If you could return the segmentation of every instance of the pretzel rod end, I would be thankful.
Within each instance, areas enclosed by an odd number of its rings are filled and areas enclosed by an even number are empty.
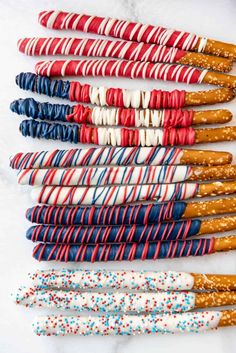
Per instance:
[[[229,236],[227,237],[215,238],[214,244],[213,247],[213,252],[220,252],[225,251],[236,250],[236,236]]]
[[[228,88],[232,88],[235,89],[236,87],[236,76],[225,74],[224,74],[217,72],[207,72],[204,77],[202,81],[203,82],[209,84],[217,85]]]
[[[222,312],[222,315],[219,322],[219,327],[230,326],[235,326],[236,324],[236,310],[227,310]]]
[[[236,275],[208,274],[201,274],[191,273],[194,279],[194,283],[192,289],[195,290],[201,290],[220,291],[235,291],[236,289]]]
[[[227,152],[210,151],[204,150],[198,150],[190,149],[192,150],[185,149],[181,158],[180,163],[183,164],[210,165],[221,165],[230,164],[232,161],[233,157],[231,153]]]

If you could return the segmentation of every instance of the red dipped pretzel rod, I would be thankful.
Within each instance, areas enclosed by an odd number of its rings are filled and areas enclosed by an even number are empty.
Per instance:
[[[229,72],[232,67],[232,60],[220,57],[216,57],[200,53],[193,53],[181,50],[177,48],[172,48],[160,45],[133,42],[131,41],[116,41],[100,39],[84,38],[65,38],[51,37],[47,38],[34,37],[30,38],[23,38],[18,41],[18,47],[19,51],[27,55],[35,56],[48,55],[68,55],[115,58],[138,61],[173,63],[196,66],[217,71]]]
[[[106,59],[89,59],[85,60],[65,60],[43,61],[37,63],[35,67],[36,73],[40,75],[52,77],[55,76],[89,76],[118,77],[135,78],[150,79],[180,82],[189,84],[204,83],[217,85],[229,88],[236,88],[236,76],[203,70],[188,66],[171,64],[134,61]]]
[[[138,23],[115,19],[107,17],[107,18],[82,14],[71,13],[62,11],[52,11],[43,11],[39,13],[39,23],[45,27],[60,30],[65,29],[69,29],[102,35],[140,42],[159,44],[191,51],[196,51],[220,56],[227,57],[236,58],[236,45],[209,39],[204,37],[200,37],[195,34],[177,30],[164,28],[164,27]]]

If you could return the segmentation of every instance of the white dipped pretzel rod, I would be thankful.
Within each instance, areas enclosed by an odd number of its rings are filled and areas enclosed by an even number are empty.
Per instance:
[[[78,335],[125,335],[146,334],[183,333],[195,333],[202,332],[224,326],[236,326],[236,311],[230,311],[213,311],[193,312],[170,314],[129,315],[115,315],[110,314],[103,316],[40,316],[36,318],[33,324],[34,332],[38,335],[65,335],[69,334]]]
[[[218,274],[201,274],[171,271],[164,272],[158,271],[145,271],[107,270],[101,269],[97,270],[69,269],[65,269],[57,270],[51,269],[49,270],[39,270],[29,274],[32,284],[37,288],[50,289],[54,288],[72,290],[97,290],[102,289],[129,290],[133,290],[146,292],[151,291],[172,291],[195,290],[227,291],[236,290],[236,275]]]
[[[164,184],[125,185],[114,185],[93,187],[59,186],[42,186],[34,187],[31,192],[31,196],[33,201],[44,204],[55,205],[116,205],[144,201],[150,201],[161,202],[173,200],[183,200],[195,197],[201,197],[221,195],[223,194],[228,195],[236,192],[236,181],[229,181],[221,182],[217,181],[212,183],[186,183]]]
[[[225,179],[236,179],[236,166],[232,165],[211,167],[173,166],[151,166],[119,166],[71,168],[58,168],[36,169],[24,169],[19,172],[17,178],[19,184],[26,185],[32,185],[36,186],[45,185],[82,186],[99,186],[125,184],[144,184],[167,183],[172,183],[184,181],[220,180]]]
[[[10,166],[15,169],[36,169],[56,167],[65,168],[71,167],[88,166],[119,165],[123,166],[130,165],[177,165],[179,164],[184,165],[193,165],[197,164],[204,165],[223,165],[231,163],[233,155],[228,152],[183,149],[178,147],[100,147],[94,148],[80,148],[65,150],[42,151],[34,152],[18,153],[10,158]]]
[[[228,292],[198,293],[182,291],[183,292],[170,291],[164,292],[162,291],[149,293],[141,292],[130,293],[124,292],[83,292],[36,288],[37,287],[20,287],[14,294],[14,299],[15,303],[29,307],[35,307],[55,309],[83,311],[85,310],[97,312],[124,312],[153,313],[184,312],[189,311],[195,308],[216,307],[236,304],[236,291]]]
[[[62,11],[57,11],[51,10],[49,11],[43,11],[39,13],[39,23],[45,27],[60,30],[65,29],[69,29],[92,33],[140,42],[151,43],[165,45],[172,47],[176,47],[185,50],[196,51],[226,57],[236,58],[236,45],[209,39],[205,37],[200,37],[194,34],[177,30],[164,28],[164,27],[132,22],[106,17],[93,16],[85,14],[79,14]]]

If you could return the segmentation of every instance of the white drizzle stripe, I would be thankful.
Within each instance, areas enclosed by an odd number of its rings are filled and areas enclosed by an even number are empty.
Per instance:
[[[173,63],[177,61],[176,54],[177,56],[179,50],[176,48],[172,48],[161,45],[149,44],[124,41],[112,41],[108,40],[87,38],[83,39],[75,38],[42,38],[23,38],[18,43],[18,49],[28,55],[36,56],[39,55],[73,55],[97,57],[111,57],[125,59],[155,62],[160,62]]]
[[[88,59],[86,60],[59,60],[39,62],[36,64],[35,69],[37,74],[50,77],[53,76],[91,76],[95,77],[97,76],[110,77],[114,76],[119,77],[141,78],[146,79],[148,78],[158,80],[181,82],[189,83],[201,83],[208,70],[202,70],[197,68],[171,64],[134,61],[122,60],[104,59],[102,60]],[[65,64],[68,69],[64,70]],[[200,75],[203,73],[204,71],[204,75]]]
[[[39,22],[49,28],[52,28],[56,18],[64,14],[65,15],[64,20],[61,21],[59,25],[55,26],[56,29],[68,29],[68,25],[69,21],[65,24],[67,18],[71,19],[73,15],[74,18],[71,24],[71,28],[74,30],[80,30],[84,32],[90,32],[108,36],[111,36],[123,39],[133,40],[135,38],[136,41],[141,42],[152,43],[178,47],[185,50],[192,50],[194,49],[199,38],[197,35],[183,31],[165,28],[160,26],[155,26],[110,18],[106,18],[81,14],[77,14],[62,12],[64,13],[53,11],[47,20],[43,21],[49,12],[43,12],[39,18]],[[185,41],[181,40],[185,35]],[[88,28],[92,23],[91,29]],[[83,23],[80,22],[83,17]]]

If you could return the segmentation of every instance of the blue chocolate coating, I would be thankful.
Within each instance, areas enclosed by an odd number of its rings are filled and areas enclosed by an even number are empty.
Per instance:
[[[69,105],[59,104],[51,104],[47,102],[42,103],[38,102],[32,98],[28,98],[24,99],[20,99],[13,101],[10,105],[11,110],[19,115],[25,115],[34,119],[46,120],[53,121],[61,121],[66,122],[66,115],[72,114],[74,108]]]
[[[21,89],[30,91],[41,94],[45,94],[50,97],[58,97],[66,99],[69,99],[70,81],[56,80],[51,80],[50,78],[42,76],[37,75],[33,73],[28,72],[26,73],[20,73],[20,74],[16,76],[16,83]]]
[[[30,240],[48,243],[66,243],[75,244],[86,243],[90,244],[97,243],[113,243],[128,242],[143,243],[147,241],[168,240],[186,239],[188,237],[198,234],[200,228],[201,222],[200,220],[187,220],[181,221],[155,224],[151,225],[139,225],[107,226],[103,227],[99,226],[51,226],[39,225],[30,227],[25,236]]]
[[[79,130],[77,125],[69,125],[55,124],[57,123],[50,124],[46,122],[39,122],[32,120],[23,120],[20,125],[19,129],[24,137],[29,136],[35,138],[42,138],[55,140],[59,140],[64,142],[68,142],[79,143],[79,136],[78,134]]]
[[[54,206],[38,205],[27,210],[26,217],[32,223],[59,225],[106,225],[135,224],[147,224],[158,223],[162,221],[175,220],[180,220],[186,210],[186,202],[172,202],[159,204],[116,206],[108,206],[102,207],[98,206],[82,207],[78,206],[74,207],[60,206]]]
[[[33,255],[35,259],[46,261],[62,261],[77,262],[81,261],[85,262],[106,261],[137,260],[135,259],[154,259],[158,258],[162,259],[167,258],[194,256],[201,256],[212,253],[212,250],[214,239],[194,239],[194,240],[147,243],[133,244],[129,243],[123,244],[102,244],[86,245],[88,244],[74,245],[48,244],[40,243],[34,248]]]

